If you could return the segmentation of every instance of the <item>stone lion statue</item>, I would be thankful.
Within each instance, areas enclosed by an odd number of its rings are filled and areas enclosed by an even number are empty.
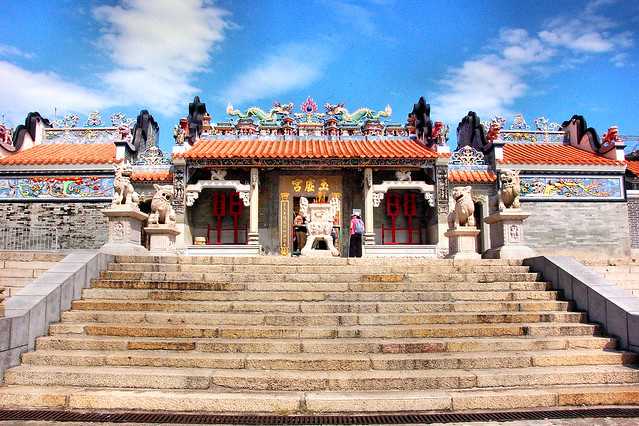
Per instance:
[[[456,228],[459,226],[475,226],[474,209],[474,203],[472,199],[471,192],[472,186],[466,186],[464,187],[454,187],[452,193],[452,197],[455,202],[454,209],[449,216],[448,224],[450,229]]]
[[[499,210],[502,211],[505,209],[513,208],[515,209],[520,208],[520,202],[519,197],[521,188],[520,187],[520,183],[519,170],[515,171],[506,169],[501,171],[500,176],[500,185],[501,187],[499,193]]]
[[[114,188],[114,193],[112,201],[112,207],[121,206],[123,205],[137,209],[139,201],[139,194],[135,192],[133,186],[130,181],[131,170],[124,165],[124,163],[121,163],[115,167]]]
[[[153,184],[156,191],[151,201],[151,213],[148,218],[149,225],[154,224],[162,224],[171,225],[175,224],[176,219],[174,210],[171,203],[173,198],[173,185],[163,185]]]

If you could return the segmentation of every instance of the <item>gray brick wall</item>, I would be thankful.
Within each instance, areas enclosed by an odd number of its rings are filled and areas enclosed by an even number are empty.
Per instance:
[[[639,198],[628,198],[628,205],[629,231],[632,249],[639,248]]]
[[[630,245],[628,215],[628,205],[623,202],[574,202],[523,202],[521,207],[532,215],[524,222],[525,237],[529,246],[543,254],[556,254],[571,255],[583,258],[589,258],[603,256],[611,256],[618,257],[630,255]]]
[[[57,228],[61,249],[93,249],[101,247],[107,240],[107,220],[100,210],[108,207],[110,203],[51,203],[43,202],[41,203],[0,203],[0,229],[5,224],[30,226],[37,225],[49,228]]]

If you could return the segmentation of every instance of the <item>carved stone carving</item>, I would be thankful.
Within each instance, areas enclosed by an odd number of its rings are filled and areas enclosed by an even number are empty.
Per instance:
[[[450,229],[454,229],[460,226],[466,226],[473,227],[475,226],[474,211],[474,204],[471,192],[472,186],[467,186],[465,187],[455,187],[453,190],[452,196],[455,201],[454,209],[449,216],[448,224]]]
[[[309,204],[307,198],[303,197],[300,200],[300,212],[307,217],[309,221],[307,225],[308,235],[307,241],[300,253],[304,256],[319,256],[329,254],[333,256],[339,256],[339,252],[334,246],[331,234],[333,226],[333,220],[337,212],[335,207],[335,203],[313,203]],[[319,250],[312,248],[316,240],[324,240],[327,246],[328,250]]]
[[[211,180],[219,180],[217,181],[225,180],[225,179],[227,172],[227,171],[223,169],[220,169],[216,170],[211,170]]]
[[[177,166],[174,171],[173,190],[173,196],[172,203],[176,214],[180,214],[184,213],[184,177],[185,173],[183,168]]]
[[[175,212],[171,204],[173,197],[173,189],[172,185],[161,185],[153,184],[156,191],[151,201],[151,213],[148,219],[148,224],[167,225],[174,225],[176,220]]]
[[[519,198],[521,189],[520,186],[519,170],[515,171],[506,169],[500,172],[500,181],[501,187],[499,193],[499,210],[501,211],[512,208],[516,209],[520,208],[520,202]]]
[[[124,163],[120,163],[115,169],[114,186],[114,193],[112,201],[112,208],[126,207],[135,210],[139,210],[138,204],[139,202],[139,194],[135,192],[133,186],[130,181],[131,169],[127,167]]]
[[[395,172],[396,179],[403,182],[406,181],[411,181],[411,171],[405,170],[401,170]]]
[[[438,167],[436,172],[437,194],[437,202],[438,214],[448,214],[449,208],[448,204],[449,202],[448,179],[448,167]]]

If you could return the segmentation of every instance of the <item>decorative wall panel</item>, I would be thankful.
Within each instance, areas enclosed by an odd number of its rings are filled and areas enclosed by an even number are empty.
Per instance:
[[[586,200],[624,200],[623,181],[623,176],[591,176],[527,175],[521,177],[521,198],[527,200],[570,200],[572,199],[581,201]]]
[[[113,198],[113,177],[109,176],[30,176],[28,177],[20,177],[0,178],[0,200],[56,200],[71,199],[94,200],[107,200]]]

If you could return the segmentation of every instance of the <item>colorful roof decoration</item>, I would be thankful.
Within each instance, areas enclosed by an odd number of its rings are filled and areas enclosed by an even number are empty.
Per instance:
[[[149,170],[139,170],[141,171],[134,170],[130,177],[131,181],[140,182],[173,182],[173,174],[166,170],[155,170],[157,171]]]
[[[496,181],[497,177],[495,172],[488,170],[459,170],[451,169],[448,174],[448,178],[451,183],[492,183]]]
[[[10,156],[0,159],[0,166],[5,165],[60,165],[83,164],[114,164],[117,162],[115,158],[116,148],[114,144],[101,144],[89,145],[67,144],[41,144],[20,152]]]
[[[312,159],[332,158],[345,159],[437,159],[437,153],[425,147],[410,139],[384,138],[373,140],[363,138],[353,139],[331,140],[319,138],[318,139],[268,140],[261,139],[243,140],[238,139],[202,140],[186,152],[174,155],[188,159],[254,158],[267,159],[297,159],[301,158]]]
[[[569,145],[547,144],[540,143],[536,144],[528,144],[506,143],[503,149],[503,160],[497,160],[498,164],[536,164],[559,165],[585,165],[608,166],[620,166],[626,163],[610,159]]]

